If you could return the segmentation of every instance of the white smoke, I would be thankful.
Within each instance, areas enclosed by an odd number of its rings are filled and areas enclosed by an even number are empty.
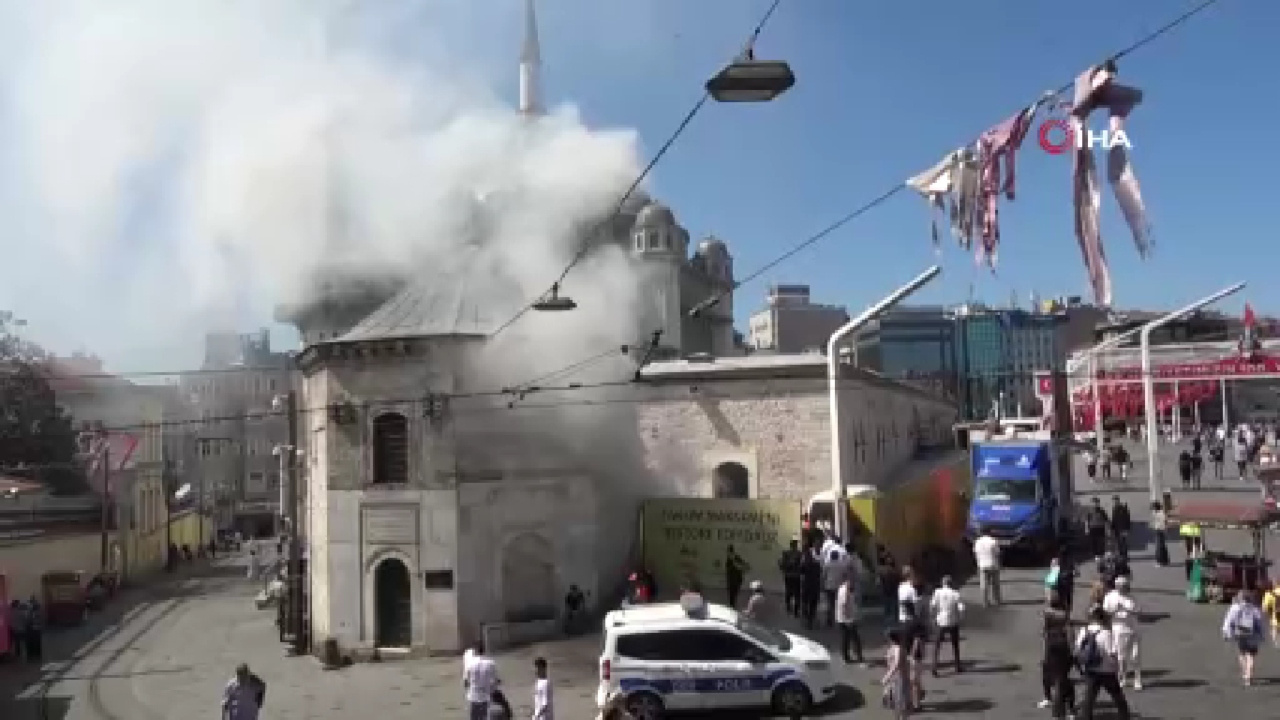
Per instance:
[[[370,274],[450,267],[483,221],[487,271],[475,277],[501,316],[546,288],[576,249],[582,229],[605,215],[639,170],[633,133],[590,131],[571,108],[561,108],[532,126],[513,111],[511,99],[499,98],[449,39],[449,20],[467,0],[180,0],[0,0],[0,133],[0,206],[7,230],[0,240],[7,277],[0,303],[36,296],[46,309],[29,318],[64,340],[78,337],[90,351],[148,350],[175,357],[174,344],[192,345],[214,324],[262,322],[275,304],[305,299],[317,264],[339,262],[350,271]],[[577,312],[528,319],[509,331],[522,350],[509,376],[543,373],[644,333],[632,324],[635,281],[624,252],[591,256],[565,286],[581,306]],[[415,52],[394,52],[407,34]]]

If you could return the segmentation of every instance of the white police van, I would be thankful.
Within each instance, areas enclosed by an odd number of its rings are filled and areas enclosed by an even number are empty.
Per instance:
[[[725,606],[708,604],[688,610],[679,603],[661,603],[627,607],[607,614],[604,620],[604,645],[599,663],[600,679],[596,702],[602,707],[615,692],[625,696],[627,710],[639,720],[658,720],[669,710],[681,712],[733,708],[770,707],[789,718],[806,714],[815,706],[832,698],[836,690],[830,655],[824,647],[808,639],[762,625]]]

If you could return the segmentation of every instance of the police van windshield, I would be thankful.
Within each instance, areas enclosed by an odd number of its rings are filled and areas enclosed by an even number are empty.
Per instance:
[[[791,649],[791,642],[785,633],[766,626],[743,615],[739,615],[735,624],[740,631],[765,646],[785,653]]]

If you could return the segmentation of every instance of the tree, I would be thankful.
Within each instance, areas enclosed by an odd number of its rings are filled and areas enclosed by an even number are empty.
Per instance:
[[[71,418],[58,407],[54,390],[49,381],[48,356],[43,349],[21,337],[17,331],[24,323],[14,318],[11,313],[0,311],[0,472],[39,481],[56,494],[70,494],[84,490],[86,485],[83,473],[75,464],[77,449],[76,434]]]

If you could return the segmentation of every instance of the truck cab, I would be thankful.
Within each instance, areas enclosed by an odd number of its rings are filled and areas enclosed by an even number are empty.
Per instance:
[[[971,430],[970,439],[973,490],[966,530],[966,538],[972,543],[986,528],[1005,548],[1028,552],[1038,557],[1046,557],[1054,552],[1074,521],[1074,500],[1071,473],[1071,449],[1068,444],[1057,440],[1047,431],[988,427]]]

